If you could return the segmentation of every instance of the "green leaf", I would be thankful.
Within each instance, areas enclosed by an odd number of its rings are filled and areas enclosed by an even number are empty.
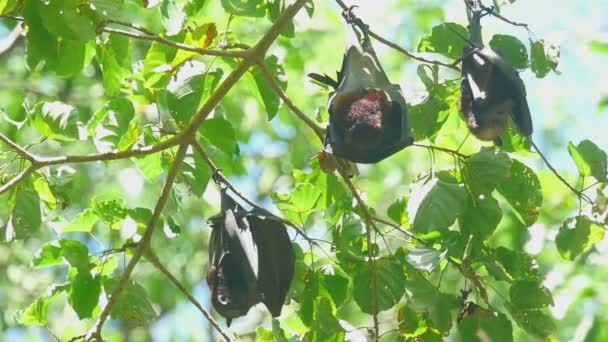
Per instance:
[[[37,2],[38,6],[38,10],[41,14],[42,22],[48,31],[59,37],[83,43],[96,37],[96,23],[92,20],[91,11],[85,6],[80,6],[80,0],[55,0],[47,3],[41,1]]]
[[[63,251],[58,241],[50,241],[43,244],[40,248],[34,255],[32,261],[32,265],[34,269],[48,267],[59,265],[64,263],[63,255]]]
[[[129,326],[146,326],[151,323],[156,319],[157,315],[148,299],[145,289],[141,285],[129,279],[121,294],[116,301],[114,306],[111,311],[111,315],[112,319],[119,320]],[[103,282],[105,295],[110,295],[114,292],[119,281],[119,278],[109,278]]]
[[[156,153],[130,159],[137,165],[139,169],[147,180],[152,183],[157,181],[158,179],[164,172],[161,153]],[[158,140],[150,126],[142,128],[143,134],[143,140],[146,145],[150,145],[154,144],[158,142]]]
[[[409,108],[409,120],[412,130],[413,135],[416,141],[434,138],[446,121],[450,113],[457,111],[457,107],[452,106],[454,98],[452,96],[456,92],[446,93],[447,88],[455,90],[453,86],[445,85],[447,86],[435,86],[425,101]]]
[[[40,229],[41,221],[40,199],[38,194],[36,191],[29,189],[25,189],[17,192],[14,206],[6,228],[6,241],[11,241],[14,239],[21,240],[26,239],[34,235]]]
[[[278,19],[285,8],[285,0],[268,0],[267,6],[268,12],[268,16],[273,23]],[[292,38],[295,36],[295,28],[292,20],[290,20],[286,26],[281,32],[281,35],[285,37]]]
[[[239,16],[262,17],[266,14],[266,6],[265,1],[259,0],[221,0],[221,4],[226,12]]]
[[[404,337],[409,338],[414,338],[420,336],[426,332],[430,329],[423,314],[418,313],[413,310],[408,306],[403,306],[398,310],[399,331]]]
[[[518,281],[512,284],[510,288],[510,300],[511,304],[520,309],[538,309],[543,308],[549,305],[553,305],[553,298],[550,291],[538,281],[530,280],[524,280],[522,281]]]
[[[98,276],[94,277],[88,272],[77,271],[79,272],[71,280],[71,288],[70,288],[68,300],[71,306],[77,314],[80,319],[88,318],[92,317],[93,310],[97,307],[101,290],[101,278]]]
[[[263,74],[258,66],[255,66],[251,72],[258,90],[267,112],[269,121],[272,120],[278,111],[280,103],[280,98],[272,88],[270,84]],[[287,86],[287,82],[285,79],[285,71],[282,65],[278,63],[278,58],[273,55],[266,58],[265,63],[274,79],[277,81],[281,89],[285,90]]]
[[[27,326],[32,325],[37,325],[46,326],[48,321],[48,307],[52,298],[44,296],[37,299],[25,309],[20,318],[21,323]]]
[[[485,341],[504,342],[513,342],[513,330],[511,322],[504,313],[491,314],[487,316],[482,316],[476,315],[474,311],[470,316],[462,320],[458,325],[458,331],[462,341],[466,341],[481,342]]]
[[[602,150],[594,143],[588,140],[583,140],[576,146],[570,141],[568,145],[568,151],[578,167],[580,175],[584,177],[588,176],[592,176],[601,182],[606,182],[607,170],[608,165],[606,152]]]
[[[126,217],[128,211],[122,198],[109,197],[109,198],[102,197],[98,197],[93,199],[92,204],[92,208],[99,217],[106,223],[112,227],[123,221]]]
[[[584,216],[577,216],[577,217],[566,220],[560,229],[555,241],[558,251],[563,258],[569,260],[573,260],[579,255],[589,250],[594,245],[603,240],[605,233],[604,227],[597,225]]]
[[[331,303],[327,297],[318,297],[314,299],[314,307],[315,307],[313,319],[313,324],[310,330],[304,336],[304,341],[317,342],[341,342],[345,340],[345,332],[333,313]]]
[[[138,120],[134,120],[135,112],[133,105],[127,98],[116,98],[105,103],[98,111],[94,113],[87,125],[87,129],[89,136],[94,135],[97,149],[103,151],[116,149],[125,150],[129,148],[136,143],[139,135],[137,125]],[[134,138],[131,132],[135,132]]]
[[[400,198],[393,202],[387,209],[387,216],[392,220],[399,225],[405,226],[408,225],[409,220],[406,209],[407,207],[407,198]]]
[[[490,273],[491,273],[499,280],[535,280],[537,281],[541,279],[538,261],[533,258],[528,254],[523,252],[510,250],[504,247],[500,247],[490,251],[491,259],[490,265],[486,264]],[[508,279],[501,279],[500,277],[496,277],[496,272],[492,272],[492,268],[496,267],[500,267],[502,269],[502,273],[506,274]]]
[[[406,280],[406,288],[408,295],[408,306],[417,312],[427,313],[434,327],[443,333],[447,333],[450,329],[452,325],[452,320],[451,311],[458,307],[458,301],[456,297],[442,293],[426,279],[422,278]]]
[[[508,153],[512,152],[516,152],[525,155],[531,155],[530,149],[532,146],[532,142],[531,137],[526,137],[521,135],[511,119],[509,120],[509,124],[507,128],[504,133],[500,137],[502,143],[501,150]]]
[[[461,171],[465,181],[472,194],[476,196],[481,194],[488,195],[495,189],[497,184],[510,176],[512,162],[508,155],[500,150],[495,148],[483,147],[480,152],[476,153],[466,160]]]
[[[42,3],[37,1],[25,1],[23,13],[24,20],[27,25],[27,36],[26,59],[27,66],[32,70],[43,64],[47,66],[56,64],[58,51],[57,45],[57,37],[49,32],[43,25],[41,15],[38,10],[37,4]]]
[[[161,4],[160,9],[162,16],[165,29],[168,36],[172,36],[178,34],[181,30],[183,25],[186,18],[186,14],[184,11],[184,5],[173,0],[163,0]]]
[[[419,270],[430,273],[437,268],[442,260],[444,260],[447,254],[447,250],[437,250],[432,248],[424,247],[412,247],[411,249],[410,247],[406,256],[406,260],[410,265]]]
[[[511,309],[511,313],[517,324],[531,334],[544,338],[546,338],[554,333],[558,329],[552,317],[546,313],[540,310],[523,310]]]
[[[35,180],[33,185],[41,200],[47,203],[50,207],[54,207],[57,203],[57,200],[51,189],[47,179],[43,177],[40,177]]]
[[[76,240],[66,239],[60,239],[59,243],[62,249],[63,256],[68,262],[72,266],[76,268],[81,272],[88,272],[89,266],[89,252],[88,247]]]
[[[555,46],[549,45],[543,40],[536,41],[530,41],[531,45],[531,70],[535,73],[536,77],[541,78],[545,77],[551,70],[555,70],[557,68],[559,60],[559,50]]]
[[[0,15],[5,15],[11,13],[20,3],[20,1],[16,0],[0,0]]]
[[[273,201],[286,217],[302,225],[306,222],[309,214],[319,208],[319,202],[322,192],[312,184],[308,183],[301,183],[296,186],[292,193],[288,195],[275,193],[272,194]]]
[[[496,53],[502,57],[512,66],[517,69],[525,69],[528,65],[528,54],[525,46],[518,38],[508,35],[502,35],[498,34],[493,36],[489,44],[489,45]]]
[[[405,292],[405,274],[401,264],[393,258],[380,258],[375,264],[377,307],[378,312],[391,309],[403,296]],[[358,263],[353,278],[354,289],[353,290],[353,296],[357,304],[364,313],[372,314],[372,310],[370,290],[370,272],[368,263]]]
[[[418,52],[432,52],[441,54],[453,59],[457,59],[461,57],[464,48],[467,42],[462,37],[468,37],[468,33],[467,29],[460,25],[455,23],[445,23],[434,27],[430,36],[427,36],[422,39],[418,46]]]
[[[229,155],[235,154],[237,148],[236,135],[234,128],[230,122],[222,118],[214,118],[205,120],[199,129],[199,133],[210,143]]]
[[[223,71],[219,68],[202,74],[197,74],[185,78],[177,77],[177,80],[170,83],[167,89],[166,96],[166,101],[171,115],[175,120],[178,125],[183,126],[187,125],[192,117],[197,113],[203,102],[207,99],[217,86],[223,75]],[[221,135],[221,132],[216,133]]]
[[[87,208],[82,212],[77,215],[72,221],[61,228],[61,233],[72,232],[91,232],[94,226],[98,221],[99,217],[93,209]]]
[[[488,195],[474,199],[469,196],[464,214],[459,219],[459,225],[461,233],[466,236],[474,236],[483,240],[485,240],[492,235],[502,218],[502,210],[499,205],[497,200]]]
[[[528,167],[515,159],[513,161],[510,177],[506,180],[498,184],[497,189],[499,192],[509,203],[522,222],[527,226],[532,225],[538,218],[543,201],[543,195],[540,187],[540,183],[536,174]]]
[[[280,322],[276,319],[272,319],[272,331],[267,330],[260,327],[259,326],[256,330],[260,342],[288,342],[288,341],[285,335],[285,331],[280,327]]]
[[[175,71],[172,61],[176,58],[177,53],[177,49],[168,45],[155,42],[153,42],[149,49],[144,60],[144,67],[143,71],[144,87],[151,89],[165,89],[170,82],[170,78]],[[180,36],[176,36],[171,39],[179,40]]]
[[[79,137],[78,128],[78,114],[73,106],[57,101],[52,102],[38,102],[29,114],[32,126],[38,130],[43,135],[48,138],[60,141],[77,141]]]
[[[132,53],[132,46],[129,38],[119,35],[111,34],[105,42],[98,44],[97,57],[101,66],[104,86],[107,96],[115,96],[119,94],[122,87],[127,85],[127,81],[131,75]]]
[[[336,225],[336,227],[333,231],[333,240],[336,245],[336,254],[339,260],[345,262],[358,262],[366,260],[367,255],[363,250],[363,244],[364,238],[362,221],[358,216],[349,213],[341,216]]]
[[[55,63],[50,63],[49,67],[56,72],[59,77],[71,77],[77,75],[82,70],[85,65],[86,59],[86,45],[80,42],[68,40],[59,40],[57,43],[57,58]]]
[[[205,191],[211,177],[211,170],[204,160],[202,158],[199,153],[194,152],[193,154],[188,156],[181,165],[180,176],[182,180],[189,186],[189,190],[196,196],[201,197]]]
[[[434,230],[443,230],[448,228],[455,222],[456,218],[464,212],[467,193],[463,185],[455,183],[455,178],[446,174],[442,174],[438,177],[429,180],[425,178],[412,185],[410,199],[408,203],[408,213],[410,218],[414,218],[412,227],[416,232],[423,233],[428,233]]]
[[[346,300],[349,296],[349,279],[344,276],[340,274],[318,274],[319,278],[319,282],[322,288],[326,290],[332,300],[335,307],[340,307]]]

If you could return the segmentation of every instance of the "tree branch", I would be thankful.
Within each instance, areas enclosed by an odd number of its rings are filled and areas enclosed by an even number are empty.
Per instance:
[[[181,143],[185,136],[183,133],[154,145],[144,147],[125,151],[120,151],[90,154],[86,155],[63,156],[59,157],[39,157],[29,152],[0,132],[0,140],[9,146],[18,154],[26,160],[32,162],[29,167],[14,178],[0,187],[0,194],[4,193],[14,186],[20,181],[34,172],[43,167],[63,164],[115,160],[128,158],[142,156],[159,152],[177,145]]]
[[[31,163],[35,163],[36,161],[36,157],[2,133],[0,131],[0,141],[4,142],[6,144],[14,150],[15,152],[26,160],[30,161]]]
[[[378,341],[379,333],[378,308],[378,304],[376,280],[376,270],[375,259],[373,252],[371,233],[373,228],[374,231],[379,231],[374,222],[373,218],[366,205],[348,176],[344,173],[342,169],[338,168],[340,174],[358,203],[360,208],[363,213],[366,224],[366,236],[368,260],[368,264],[370,276],[371,304],[372,313],[374,325],[374,341]]]
[[[316,123],[297,107],[285,93],[281,88],[277,81],[275,80],[267,66],[264,62],[263,62],[258,65],[263,75],[268,81],[270,85],[273,90],[283,101],[298,118],[299,118],[313,130],[322,142],[324,141],[325,130]]]
[[[155,230],[161,214],[168,200],[174,183],[180,168],[181,164],[185,157],[188,144],[182,143],[179,148],[167,177],[165,184],[149,221],[146,227],[144,234],[138,243],[138,247],[132,257],[125,269],[114,291],[110,296],[107,303],[99,317],[93,331],[87,335],[87,340],[93,340],[102,341],[102,336],[101,334],[104,323],[110,314],[113,307],[123,291],[135,267],[146,250],[149,248],[153,234]]]
[[[145,251],[146,258],[162,273],[185,295],[188,299],[203,315],[218,332],[228,341],[234,341],[234,338],[224,331],[217,322],[207,310],[196,300],[179,280],[172,275],[169,271],[160,261],[157,255],[150,248]]]
[[[427,64],[443,66],[460,72],[460,69],[453,64],[443,62],[435,60],[430,60],[415,53],[409,51],[401,47],[397,44],[381,36],[375,32],[368,28],[367,31],[368,35],[389,47],[411,58]],[[343,11],[349,11],[353,8],[348,6],[341,0],[336,0],[336,3],[341,7]]]

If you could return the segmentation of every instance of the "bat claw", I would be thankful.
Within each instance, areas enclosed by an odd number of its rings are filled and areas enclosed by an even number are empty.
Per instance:
[[[343,11],[342,15],[346,22],[352,25],[356,26],[367,36],[368,29],[368,25],[364,23],[361,19],[356,16],[353,11],[354,9],[360,7],[357,5],[353,5],[348,8],[348,9]]]
[[[224,171],[220,168],[217,168],[213,173],[211,178],[215,183],[219,185],[223,183],[222,178],[222,171]]]

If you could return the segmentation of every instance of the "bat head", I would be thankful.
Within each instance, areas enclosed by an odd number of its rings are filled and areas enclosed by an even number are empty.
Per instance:
[[[213,306],[217,312],[227,319],[228,326],[232,319],[238,317],[245,315],[256,301],[257,294],[246,286],[246,282],[239,270],[238,260],[231,254],[225,254],[217,267],[210,267],[207,276],[207,281],[211,288],[211,301]]]

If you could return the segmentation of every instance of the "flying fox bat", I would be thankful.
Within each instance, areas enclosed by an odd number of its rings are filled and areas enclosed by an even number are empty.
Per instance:
[[[221,213],[209,219],[212,229],[209,247],[209,267],[206,279],[211,291],[211,302],[216,311],[225,317],[229,326],[233,318],[245,315],[253,305],[262,301],[274,317],[279,316],[289,288],[294,271],[295,257],[292,244],[283,224],[273,218],[246,211],[233,200],[223,188],[221,195]]]
[[[335,80],[328,76],[311,73],[308,77],[335,88],[329,99],[328,109],[330,116],[325,142],[326,146],[331,147],[331,152],[337,156],[359,163],[376,163],[412,144],[413,140],[408,123],[407,106],[399,85],[391,83],[382,68],[364,27],[362,40],[354,24],[351,24],[356,37],[351,36],[343,59],[342,66]]]

